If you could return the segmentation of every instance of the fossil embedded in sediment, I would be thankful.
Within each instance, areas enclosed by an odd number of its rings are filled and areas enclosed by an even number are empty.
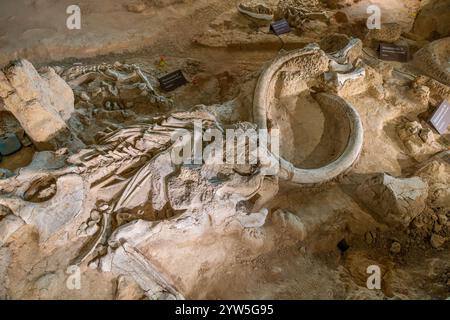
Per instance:
[[[330,71],[335,72],[342,72],[344,73],[352,71],[353,67],[352,63],[340,64],[333,60],[331,61],[330,62]]]
[[[347,73],[333,72],[329,72],[325,73],[325,80],[330,80],[335,81],[335,86],[338,88],[342,87],[347,81],[359,79],[364,77],[366,73],[365,74],[365,69],[361,67],[359,67],[352,71]]]
[[[260,1],[251,0],[247,0],[242,2],[238,4],[238,9],[241,13],[249,16],[253,18],[264,20],[268,20],[269,21],[273,19],[274,11],[274,10],[262,2]]]
[[[103,134],[97,145],[79,151],[68,158],[64,156],[56,169],[53,161],[54,153],[38,153],[30,166],[24,168],[13,177],[0,180],[0,217],[8,229],[0,239],[0,243],[5,242],[12,233],[25,224],[35,227],[42,242],[61,237],[68,230],[72,230],[62,242],[77,241],[81,245],[71,255],[71,265],[79,265],[85,261],[92,268],[132,277],[150,298],[183,298],[172,276],[152,263],[152,258],[140,251],[139,246],[147,241],[161,241],[167,234],[184,230],[182,240],[198,238],[211,227],[221,230],[229,224],[240,226],[241,230],[258,228],[265,224],[268,211],[261,206],[278,192],[278,178],[261,175],[259,164],[240,175],[238,165],[205,165],[200,167],[176,166],[171,161],[172,151],[181,143],[173,137],[179,136],[181,130],[184,134],[191,133],[196,122],[200,121],[203,127],[225,132],[213,115],[203,110],[180,112],[156,119],[150,124],[133,125]],[[248,201],[248,207],[239,205]]]
[[[279,19],[283,18],[287,20],[292,27],[301,28],[304,22],[310,20],[317,20],[328,21],[328,17],[325,11],[321,7],[319,1],[315,0],[281,0],[278,4],[275,16],[278,20]]]
[[[254,114],[254,120],[260,128],[271,130],[276,129],[280,130],[280,151],[278,155],[280,162],[280,178],[299,184],[312,184],[325,182],[338,176],[350,168],[357,159],[361,151],[363,140],[363,128],[359,114],[348,102],[336,95],[328,93],[314,93],[309,88],[309,82],[320,76],[329,69],[329,57],[317,46],[309,46],[304,49],[293,51],[278,57],[263,71],[258,82],[255,93],[253,110]]]
[[[157,84],[157,80],[148,75],[135,64],[124,64],[117,62],[113,64],[103,64],[87,66],[77,65],[61,72],[62,78],[67,81],[70,86],[81,100],[90,103],[96,107],[101,108],[106,106],[110,99],[119,100],[121,105],[128,105],[137,99],[146,103],[149,102],[161,107],[171,107],[171,101],[164,96],[159,94],[155,88]],[[119,106],[118,108],[111,108],[107,107],[106,110],[110,111],[124,108]]]
[[[350,80],[356,80],[365,77],[366,73],[365,68],[361,66],[361,62],[360,57],[362,53],[362,40],[355,38],[350,38],[345,35],[339,34],[334,34],[327,37],[320,42],[320,47],[327,53],[329,58],[330,58],[329,71],[323,74],[326,82],[332,81],[332,85],[337,89],[343,87],[346,82]]]
[[[337,62],[342,64],[347,63],[354,63],[355,60],[360,56],[361,56],[362,50],[362,42],[361,40],[356,38],[351,38],[345,47],[335,52],[331,53],[330,52],[330,57]]]
[[[450,85],[450,37],[442,39],[433,42],[429,44],[417,52],[414,57],[414,64],[429,76],[447,85]]]
[[[0,197],[0,204],[11,209],[14,214],[22,219],[27,224],[35,226],[39,232],[40,236],[40,241],[44,242],[52,236],[82,211],[85,199],[87,194],[85,186],[81,177],[74,174],[68,174],[57,178],[53,176],[46,176],[46,174],[37,170],[34,172],[26,172],[18,179],[23,181],[17,192],[11,194],[7,197]],[[27,187],[23,197],[20,188]]]

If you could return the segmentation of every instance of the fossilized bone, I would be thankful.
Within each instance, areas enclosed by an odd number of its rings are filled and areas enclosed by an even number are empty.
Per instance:
[[[278,4],[277,10],[275,16],[278,19],[284,18],[288,21],[290,25],[297,28],[301,28],[307,20],[319,19],[323,21],[327,21],[329,19],[326,13],[320,5],[320,2],[315,0],[281,0]]]
[[[278,185],[276,177],[265,177],[255,168],[243,175],[232,169],[234,165],[193,167],[171,164],[170,151],[176,142],[173,137],[181,130],[193,131],[194,121],[203,121],[203,128],[215,128],[223,130],[212,115],[201,110],[191,112],[182,112],[155,119],[153,123],[131,126],[104,134],[99,140],[97,145],[71,156],[67,161],[69,167],[39,153],[29,167],[24,168],[11,178],[0,180],[0,204],[9,210],[18,223],[9,223],[10,234],[24,223],[36,226],[42,242],[65,229],[79,230],[75,234],[83,240],[83,245],[71,264],[80,264],[86,261],[101,261],[101,269],[105,268],[107,261],[112,261],[110,267],[113,273],[131,275],[150,297],[183,298],[179,292],[164,275],[157,271],[149,259],[140,253],[137,246],[147,239],[158,235],[156,229],[160,220],[169,228],[192,230],[194,236],[208,226],[204,222],[213,223],[208,228],[223,228],[231,222],[236,220],[244,228],[257,228],[264,224],[268,211],[261,206],[277,193]],[[144,210],[160,212],[167,208],[183,214],[176,217],[164,216],[152,221],[144,221]],[[118,223],[118,215],[127,212],[135,212],[134,221],[143,223]],[[243,201],[250,201],[255,198],[254,210],[247,212],[237,205]],[[49,199],[45,190],[47,180],[52,181],[57,185]],[[198,182],[193,199],[188,200],[192,188],[183,185],[191,180]],[[28,194],[39,194],[43,200],[36,203],[24,197]],[[84,216],[90,216],[81,226],[72,226]],[[143,225],[153,226],[141,232],[134,228]],[[124,232],[130,229],[132,237],[124,237]],[[188,193],[174,196],[178,189]],[[194,177],[185,181],[182,174]],[[190,222],[199,220],[205,221],[201,224]],[[218,179],[218,175],[227,177]]]
[[[363,130],[361,120],[358,113],[348,102],[336,95],[325,93],[318,93],[315,98],[318,103],[326,110],[334,112],[335,116],[349,126],[350,132],[346,148],[336,160],[323,167],[315,169],[304,169],[294,167],[290,162],[283,159],[282,155],[278,155],[280,162],[280,171],[279,175],[280,179],[290,181],[299,184],[306,184],[323,183],[336,177],[347,170],[357,159],[362,148],[363,138]],[[300,75],[301,79],[309,79],[317,77],[328,70],[330,61],[328,56],[316,45],[310,45],[303,49],[293,51],[279,56],[263,71],[256,86],[253,105],[254,119],[259,128],[268,128],[268,123],[274,121],[270,117],[269,110],[269,106],[274,99],[276,79],[280,76],[281,72],[290,71]],[[277,124],[271,123],[272,127]],[[347,49],[343,51],[349,53]]]
[[[329,54],[330,58],[340,64],[354,63],[354,60],[361,55],[363,45],[361,40],[356,38],[352,38],[345,47],[335,52]]]
[[[363,68],[358,68],[353,71],[349,73],[344,74],[342,73],[337,73],[337,77],[336,78],[340,86],[342,86],[349,80],[355,80],[361,78],[365,76],[365,69]]]
[[[75,79],[75,78],[87,73],[96,72],[100,72],[114,67],[113,65],[109,64],[101,64],[97,65],[87,66],[77,65],[69,68],[65,70],[60,72],[60,74],[66,81]]]
[[[74,91],[78,93],[82,100],[89,101],[98,97],[100,93],[105,92],[106,96],[102,96],[101,103],[108,100],[108,95],[114,98],[120,98],[120,91],[125,90],[140,89],[136,93],[136,97],[145,96],[152,103],[165,107],[171,107],[171,101],[157,92],[152,84],[157,82],[156,79],[149,80],[149,77],[136,65],[122,64],[117,62],[114,64],[103,64],[91,66],[75,66],[61,72],[61,76],[66,80]],[[95,91],[91,84],[96,84]]]
[[[273,19],[274,11],[263,3],[253,0],[248,0],[242,2],[238,4],[238,11],[253,18],[270,21]]]
[[[328,53],[329,59],[330,57],[329,71],[324,74],[324,80],[327,82],[333,81],[334,89],[338,91],[349,80],[356,80],[365,76],[365,69],[361,65],[361,61],[359,58],[362,53],[362,40],[355,38],[351,38],[343,48],[334,52]]]
[[[139,285],[145,293],[148,298],[154,300],[158,300],[162,299],[167,300],[184,300],[183,296],[165,276],[160,272],[156,268],[152,263],[135,248],[127,243],[123,243],[115,252],[115,255],[111,256],[113,260],[107,268],[106,264],[103,260],[103,271],[114,272],[118,274],[131,276]]]

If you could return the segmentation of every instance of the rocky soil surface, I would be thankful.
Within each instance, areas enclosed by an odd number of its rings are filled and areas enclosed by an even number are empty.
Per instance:
[[[449,130],[440,135],[428,121],[443,100],[450,101],[450,68],[448,0],[380,1],[382,29],[366,29],[368,1],[334,0],[141,0],[80,1],[82,30],[68,30],[66,25],[68,1],[29,0],[0,3],[0,299],[447,299],[450,295],[450,177]],[[280,129],[280,154],[269,153],[269,159],[285,158],[281,172],[267,174],[267,163],[241,164],[186,164],[173,162],[172,153],[185,147],[179,133],[194,137],[197,125],[225,136],[226,129]],[[377,50],[380,42],[409,47],[409,62],[380,61]],[[163,90],[158,78],[179,68],[188,82],[170,93]],[[286,18],[292,32],[277,37],[269,31],[271,20]],[[351,163],[344,167],[332,168],[353,144]],[[369,286],[373,268],[380,270],[380,289]]]

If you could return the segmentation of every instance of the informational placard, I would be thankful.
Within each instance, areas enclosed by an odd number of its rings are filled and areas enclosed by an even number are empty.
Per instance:
[[[271,31],[277,35],[285,34],[291,32],[291,29],[287,20],[283,19],[272,23],[270,26],[270,31]]]
[[[185,77],[181,70],[177,70],[158,79],[160,83],[161,89],[168,92],[168,91],[172,91],[183,85],[187,84],[188,82]]]
[[[381,60],[389,61],[406,62],[408,61],[409,53],[408,47],[398,46],[394,44],[381,43],[379,49],[379,56]]]
[[[444,134],[447,130],[449,125],[450,125],[450,103],[447,101],[445,99],[434,113],[431,118],[430,121],[433,126],[440,134]]]

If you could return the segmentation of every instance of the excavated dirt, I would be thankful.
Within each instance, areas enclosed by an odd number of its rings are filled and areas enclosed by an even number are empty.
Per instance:
[[[0,3],[0,65],[5,68],[12,59],[23,59],[0,72],[0,135],[16,134],[22,146],[18,152],[0,158],[0,299],[316,299],[447,299],[450,295],[450,199],[449,132],[439,135],[427,120],[445,98],[450,102],[448,34],[423,22],[430,14],[433,0],[379,1],[385,30],[370,32],[365,28],[366,8],[373,1],[275,1],[174,0],[148,1],[78,1],[82,14],[82,30],[67,30],[65,23],[68,1],[37,0]],[[318,43],[330,62],[326,69],[333,77],[321,72],[304,82],[291,75],[277,78],[268,114],[268,126],[280,128],[280,154],[296,168],[319,169],[339,159],[354,134],[347,121],[316,100],[317,93],[336,94],[355,109],[365,134],[357,160],[336,177],[313,184],[294,183],[283,174],[263,175],[262,165],[172,165],[169,153],[179,145],[172,138],[179,128],[191,133],[197,120],[207,129],[254,128],[254,96],[261,73],[278,56]],[[377,58],[376,45],[380,40],[408,46],[414,58],[406,63],[381,61]],[[159,88],[158,77],[180,68],[189,83],[169,93]],[[268,13],[288,17],[293,32],[279,37],[269,33]],[[381,269],[381,288],[373,290],[366,287],[370,265]],[[22,117],[30,105],[60,121],[62,127],[46,122],[39,112]],[[300,75],[312,64],[292,62],[286,67],[295,75]],[[362,39],[345,56],[336,53],[348,44],[351,36]],[[73,288],[73,267],[79,268],[80,286]],[[256,14],[240,13],[238,7]],[[45,134],[49,141],[37,140]]]
[[[323,107],[312,97],[310,92],[306,90],[295,96],[286,97],[279,100],[279,109],[274,117],[279,124],[280,134],[283,138],[280,142],[280,152],[283,157],[297,167],[309,169],[322,167],[334,161],[337,157],[341,155],[348,142],[349,136],[349,127],[342,118],[337,118],[329,112],[324,112]]]

